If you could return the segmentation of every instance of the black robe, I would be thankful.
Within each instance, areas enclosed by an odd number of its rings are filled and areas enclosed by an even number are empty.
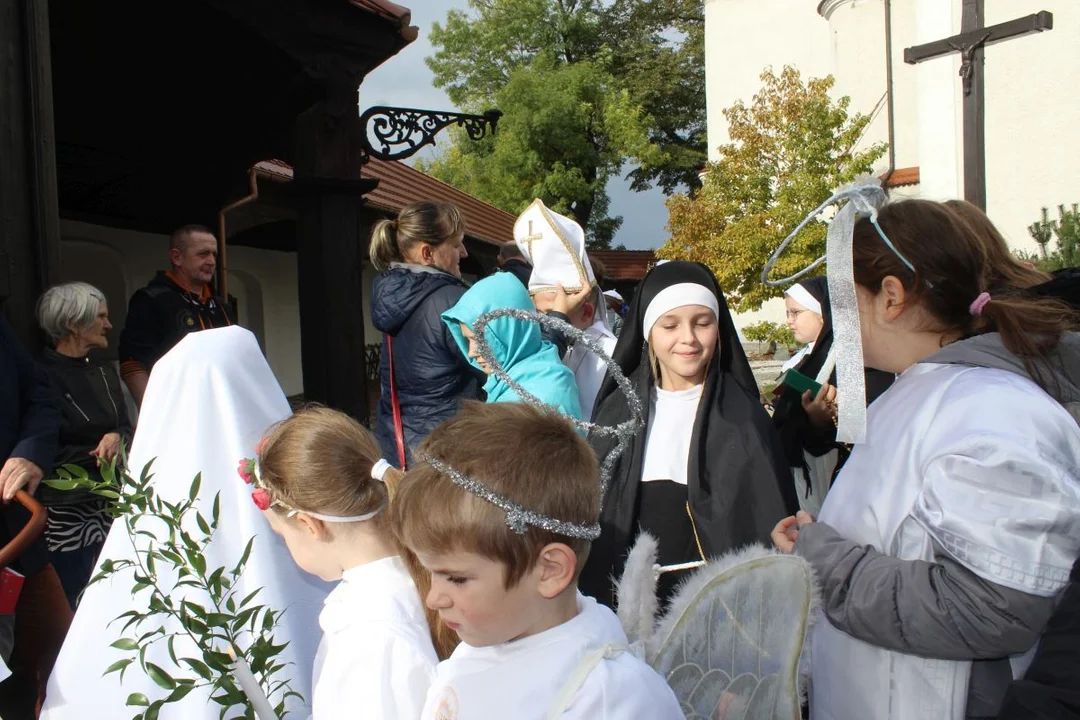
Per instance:
[[[834,478],[842,467],[849,453],[846,447],[836,442],[836,426],[822,428],[813,424],[802,406],[802,392],[784,387],[774,403],[773,423],[778,432],[788,465],[793,468],[801,468],[808,476],[809,472],[805,460],[804,451],[816,457],[822,456],[835,448],[841,451],[838,463],[833,473]],[[815,277],[798,283],[820,303],[822,311],[823,326],[811,351],[794,368],[814,380],[824,364],[833,343],[831,308],[826,277]],[[895,378],[894,374],[878,370],[866,369],[865,374],[867,404],[872,402],[890,387]],[[836,385],[835,369],[828,380],[829,384]],[[808,492],[811,485],[807,482]]]
[[[657,266],[644,279],[634,299],[613,356],[636,389],[648,415],[653,380],[642,322],[649,303],[662,289],[678,283],[702,284],[717,296],[719,307],[719,349],[710,364],[696,416],[688,462],[688,504],[695,532],[706,559],[755,542],[767,542],[775,524],[798,509],[791,475],[773,426],[759,399],[759,392],[719,285],[707,267],[696,263],[672,262]],[[621,576],[627,555],[638,534],[642,466],[647,435],[647,422],[632,440],[628,449],[615,465],[601,512],[602,535],[593,543],[578,584],[582,592],[607,605],[615,604],[613,579]],[[607,427],[630,418],[628,402],[609,374],[597,397],[592,421]],[[602,459],[616,445],[613,439],[592,435],[589,441]]]

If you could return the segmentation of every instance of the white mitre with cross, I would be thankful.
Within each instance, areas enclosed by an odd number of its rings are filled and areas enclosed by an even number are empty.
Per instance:
[[[578,223],[547,208],[540,199],[536,199],[517,219],[514,226],[515,242],[526,259],[533,267],[528,289],[531,295],[546,292],[554,292],[560,284],[571,294],[585,288],[597,285],[586,252],[585,233]]]

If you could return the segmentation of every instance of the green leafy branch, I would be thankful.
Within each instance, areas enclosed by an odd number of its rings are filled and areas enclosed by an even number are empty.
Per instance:
[[[67,464],[57,471],[59,478],[45,481],[47,485],[60,490],[85,489],[110,501],[106,512],[123,522],[134,549],[134,559],[104,559],[91,584],[131,571],[133,574],[132,596],[149,593],[147,611],[127,610],[112,622],[124,622],[113,648],[132,654],[111,664],[103,674],[119,672],[121,681],[128,668],[137,662],[139,668],[167,694],[154,700],[141,693],[131,693],[126,700],[128,706],[141,708],[133,720],[156,720],[163,706],[184,699],[192,690],[209,688],[211,700],[221,706],[220,716],[222,719],[232,707],[243,706],[243,714],[235,718],[256,719],[253,707],[234,679],[229,655],[218,648],[231,648],[237,657],[244,657],[268,698],[282,693],[274,714],[285,718],[288,698],[304,699],[278,676],[287,665],[278,658],[289,643],[275,644],[273,632],[280,622],[281,612],[255,602],[260,587],[240,599],[236,581],[245,570],[255,538],[249,539],[239,560],[232,568],[207,566],[205,551],[220,526],[220,493],[215,494],[209,518],[195,508],[201,487],[201,474],[193,478],[186,500],[173,503],[161,498],[152,485],[151,460],[136,480],[123,469],[118,469],[116,461],[100,466],[102,481],[90,477],[84,468]],[[145,659],[149,648],[165,645],[171,666],[167,669]],[[190,640],[201,653],[197,658],[177,654],[176,638]],[[207,606],[184,597],[200,593],[209,599]],[[180,631],[166,631],[170,618]],[[123,449],[119,457],[120,468],[127,466]]]

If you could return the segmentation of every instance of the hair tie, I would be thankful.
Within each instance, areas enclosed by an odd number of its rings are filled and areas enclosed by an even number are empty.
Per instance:
[[[395,219],[391,221],[391,225],[395,232],[398,230],[398,221],[399,220]]]
[[[984,308],[991,301],[991,295],[987,292],[981,292],[971,304],[969,308],[969,311],[971,315],[976,317],[981,316]]]
[[[372,467],[370,475],[371,474],[372,479],[380,482],[384,482],[384,477],[386,473],[391,467],[390,463],[383,459],[379,459]]]

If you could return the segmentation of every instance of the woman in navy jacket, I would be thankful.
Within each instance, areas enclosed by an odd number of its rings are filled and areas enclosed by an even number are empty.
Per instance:
[[[380,358],[381,396],[375,433],[385,458],[396,466],[400,465],[391,389],[391,359],[396,394],[400,412],[406,463],[411,457],[411,450],[437,425],[455,414],[462,400],[482,398],[481,388],[485,378],[471,367],[441,319],[441,314],[454,305],[467,289],[458,266],[467,253],[463,243],[465,225],[457,208],[447,202],[422,201],[403,208],[396,220],[378,220],[373,230],[369,253],[373,266],[380,272],[371,289],[371,315],[374,326],[384,334]]]

